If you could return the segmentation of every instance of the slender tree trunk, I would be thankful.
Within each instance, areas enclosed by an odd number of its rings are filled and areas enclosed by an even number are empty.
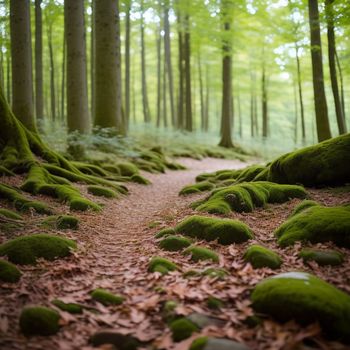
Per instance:
[[[162,79],[161,81],[162,73],[162,69],[161,48],[161,26],[159,26],[156,36],[157,36],[156,40],[157,54],[157,122],[156,120],[157,127],[160,127],[161,119],[161,115],[162,85]]]
[[[22,123],[30,130],[36,130],[34,116],[33,89],[32,66],[32,51],[31,40],[30,17],[30,4],[29,0],[10,0],[10,21],[11,43],[12,69],[12,94],[13,112]]]
[[[121,38],[120,34],[121,32],[119,12],[119,0],[116,0],[117,14],[115,27],[116,25],[116,64],[117,86],[117,106],[118,122],[120,126],[120,130],[121,134],[126,135],[126,127],[127,123],[126,122],[125,115],[123,107],[123,93],[122,89],[123,85],[122,80],[122,70],[121,47]]]
[[[188,132],[193,130],[192,111],[192,99],[191,76],[191,44],[190,23],[189,16],[185,14],[185,18],[184,23],[185,23],[184,46],[185,80],[185,111],[186,115],[185,120],[185,128]]]
[[[298,104],[297,93],[297,89],[295,81],[293,83],[293,88],[294,106],[294,111],[295,115],[294,124],[294,143],[297,144],[298,134]]]
[[[125,113],[126,127],[127,129],[129,125],[130,115],[130,41],[131,25],[130,16],[131,4],[131,0],[126,1],[126,7],[125,30]]]
[[[185,96],[185,80],[184,47],[184,32],[182,14],[178,12],[178,47],[179,51],[178,58],[179,80],[178,103],[178,117],[177,115],[178,126],[179,130],[184,128],[185,113],[184,114]]]
[[[238,85],[236,90],[237,108],[238,115],[239,127],[239,135],[241,139],[243,135],[242,124],[242,118],[241,107],[240,90],[239,85]]]
[[[8,49],[6,56],[7,68],[6,74],[7,78],[6,77],[7,83],[7,100],[9,104],[13,104],[11,102],[11,71],[11,59],[10,54]]]
[[[317,133],[319,142],[331,138],[331,133],[329,124],[327,104],[325,92],[323,71],[322,52],[318,5],[318,0],[308,0],[309,10],[309,18],[311,41],[311,52],[312,64],[313,78],[314,98],[316,118]]]
[[[254,118],[254,91],[253,80],[253,76],[251,72],[250,76],[251,80],[250,93],[250,125],[251,137],[254,137],[255,135]]]
[[[132,94],[132,106],[133,120],[135,124],[136,122],[136,82],[135,75],[136,68],[135,59],[135,55],[133,55],[133,59],[132,62],[133,68],[131,71],[131,76]]]
[[[340,87],[341,101],[343,116],[346,124],[345,104],[344,88],[343,75],[342,70],[339,59],[338,55],[337,50],[335,52],[336,62],[338,70],[340,83]]]
[[[207,132],[208,132],[209,128],[209,117],[210,99],[210,87],[209,72],[209,68],[207,65],[206,70],[206,88],[205,101],[204,120],[204,131]]]
[[[50,98],[51,106],[50,104],[51,110],[51,117],[53,122],[55,123],[56,119],[56,103],[55,82],[55,69],[53,52],[52,37],[52,24],[49,24],[48,29],[48,43],[49,49],[50,69]]]
[[[263,64],[262,77],[262,125],[262,134],[263,138],[267,138],[268,136],[268,109],[267,90],[266,75],[265,68],[265,64]]]
[[[203,79],[202,72],[202,68],[200,52],[198,54],[198,72],[199,80],[200,100],[200,106],[201,126],[201,130],[204,131],[205,129],[205,109],[204,92]]]
[[[90,129],[90,118],[88,110],[87,76],[86,77],[87,68],[86,51],[85,34],[84,11],[84,0],[65,0],[64,7],[65,28],[67,49],[67,112],[68,132],[78,131],[80,133],[88,133]]]
[[[163,107],[163,113],[164,127],[167,127],[168,125],[168,121],[167,102],[167,64],[165,59],[164,58],[163,67],[163,80],[162,78],[163,84],[163,91],[162,95]]]
[[[66,114],[65,107],[65,103],[66,83],[66,40],[65,31],[64,29],[63,39],[63,43],[62,62],[62,67],[61,86],[61,121],[63,125],[65,125],[66,117],[65,119]]]
[[[122,122],[122,110],[120,102],[120,98],[121,86],[117,86],[119,82],[118,69],[120,70],[120,56],[118,56],[118,45],[120,45],[118,28],[117,24],[119,21],[119,1],[113,0],[99,0],[95,2],[95,54],[95,92],[94,125],[104,128],[115,128],[118,133],[123,134],[125,133]]]
[[[299,102],[300,106],[301,122],[302,136],[302,140],[304,143],[306,138],[305,121],[304,107],[303,98],[302,88],[301,77],[301,71],[299,53],[299,49],[297,45],[295,43],[295,51],[297,67],[297,80],[298,86]]]
[[[4,62],[3,47],[1,43],[0,50],[1,50],[0,53],[0,86],[3,92],[4,90]]]
[[[328,58],[330,74],[332,89],[334,100],[336,116],[338,126],[339,134],[343,134],[346,133],[346,129],[345,120],[343,115],[343,111],[340,97],[338,83],[336,67],[336,43],[334,29],[333,6],[334,0],[325,0],[325,7],[327,23],[328,52]]]
[[[91,6],[92,10],[91,19],[91,26],[90,47],[90,86],[91,84],[90,97],[91,115],[95,117],[95,0],[91,0]]]

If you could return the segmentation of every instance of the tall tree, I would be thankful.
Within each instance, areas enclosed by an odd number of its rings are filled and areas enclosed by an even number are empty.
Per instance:
[[[32,61],[31,31],[30,26],[30,0],[10,0],[10,19],[11,41],[12,71],[12,97],[13,111],[22,123],[30,130],[35,130],[33,94]]]
[[[177,120],[177,126],[180,130],[184,127],[185,113],[185,74],[184,45],[185,39],[184,41],[183,18],[181,9],[178,9],[177,17],[178,31],[178,70],[179,78],[178,97]]]
[[[263,62],[262,73],[261,83],[262,93],[262,134],[263,138],[267,138],[268,136],[268,104],[267,87],[266,70],[265,66],[265,62]]]
[[[322,49],[320,31],[319,13],[318,6],[318,0],[308,0],[309,12],[309,19],[311,42],[311,53],[312,63],[313,81],[314,99],[316,119],[317,133],[319,142],[327,139],[331,137],[331,133],[329,124],[327,102],[325,93],[323,69],[322,53]]]
[[[50,69],[50,97],[51,117],[54,123],[56,120],[56,101],[55,80],[55,66],[53,49],[52,34],[52,23],[51,20],[48,26],[47,30],[48,40],[49,51]]]
[[[193,130],[192,101],[192,89],[191,82],[192,84],[191,73],[191,43],[190,22],[190,18],[187,12],[184,17],[184,31],[185,29],[184,38],[184,46],[183,48],[184,52],[184,56],[185,82],[185,128],[188,132]]]
[[[77,131],[81,133],[87,133],[90,128],[90,119],[88,109],[87,78],[87,69],[84,13],[84,0],[65,0],[64,5],[64,14],[65,30],[67,50],[67,115],[68,131],[71,132]]]
[[[121,87],[118,83],[118,69],[121,70],[118,52],[119,52],[120,38],[117,23],[119,23],[119,1],[113,0],[100,0],[95,2],[95,98],[94,125],[105,128],[115,128],[118,133],[124,134],[125,130],[122,121],[122,114],[121,101],[117,99],[121,96]]]
[[[302,139],[304,143],[306,138],[305,121],[305,114],[304,109],[303,94],[302,90],[301,71],[299,53],[299,48],[297,44],[295,42],[295,52],[297,67],[297,80],[298,88],[299,100],[301,119]]]
[[[125,90],[125,113],[126,127],[127,129],[129,123],[130,117],[130,43],[131,23],[130,18],[131,4],[131,0],[127,0],[125,3],[126,8],[125,29]]]
[[[339,132],[339,134],[343,134],[347,132],[346,129],[345,119],[343,114],[343,110],[342,106],[341,99],[339,92],[336,64],[336,39],[335,39],[333,7],[334,0],[325,0],[325,7],[327,23],[328,54],[328,58],[330,74],[333,95],[335,107],[337,123]]]
[[[221,12],[223,24],[223,30],[224,28],[222,43],[222,52],[223,56],[222,61],[222,97],[221,132],[221,138],[219,146],[230,148],[228,147],[233,147],[233,144],[231,134],[232,124],[231,126],[232,116],[232,46],[230,37],[231,35],[230,31],[231,27],[231,19],[230,12],[232,4],[232,0],[221,0]]]

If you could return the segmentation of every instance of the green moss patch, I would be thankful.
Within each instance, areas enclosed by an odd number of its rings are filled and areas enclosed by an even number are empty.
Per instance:
[[[6,255],[11,262],[19,264],[35,264],[37,258],[43,258],[47,260],[52,260],[70,255],[72,249],[76,249],[76,243],[69,239],[53,235],[43,234],[35,234],[16,238],[0,245],[0,256]]]
[[[108,306],[109,305],[119,305],[123,303],[125,299],[123,296],[113,294],[103,289],[99,288],[91,292],[91,296],[93,300],[97,301],[104,305]]]
[[[151,184],[151,181],[150,181],[144,177],[138,174],[135,174],[131,176],[131,181],[136,183],[144,185],[148,185]]]
[[[199,337],[193,341],[189,349],[190,350],[250,350],[250,348],[243,344],[235,341],[223,338],[203,337]]]
[[[79,225],[79,219],[73,216],[67,215],[60,215],[56,216],[50,216],[43,220],[42,225],[42,226],[50,228],[59,229],[77,229]]]
[[[166,237],[159,242],[159,247],[165,250],[172,251],[178,251],[183,249],[191,245],[191,241],[188,239],[184,237],[174,236],[176,235],[171,235]]]
[[[117,194],[114,190],[104,187],[95,185],[91,185],[87,187],[88,193],[92,194],[96,196],[100,196],[108,198],[114,198],[118,195]]]
[[[170,271],[174,271],[179,269],[179,268],[176,264],[165,258],[159,257],[158,258],[157,256],[152,258],[150,262],[149,261],[148,271],[153,272],[159,272],[162,274],[166,274]]]
[[[350,335],[349,331],[350,325],[350,297],[346,294],[335,287],[320,279],[310,274],[299,272],[290,272],[281,274],[265,279],[256,286],[251,296],[253,308],[256,312],[266,314],[271,316],[278,321],[285,322],[290,320],[294,320],[303,325],[318,322],[324,331],[333,337],[342,340],[350,340]]]
[[[73,314],[80,314],[83,312],[83,308],[82,305],[74,303],[66,303],[58,299],[55,299],[51,301],[52,304],[63,311]]]
[[[343,254],[337,251],[331,250],[324,250],[308,249],[304,249],[300,251],[299,256],[306,263],[310,261],[315,261],[318,265],[323,266],[328,265],[335,266],[340,265],[343,263],[344,259]]]
[[[129,162],[121,162],[114,165],[119,169],[119,171],[120,175],[125,176],[132,176],[139,173],[137,166]]]
[[[312,200],[305,200],[295,206],[292,212],[291,216],[293,216],[300,213],[305,210],[309,208],[314,206],[318,206],[321,205],[317,202]]]
[[[285,222],[275,231],[275,235],[278,239],[278,244],[282,246],[287,246],[293,244],[297,241],[307,241],[314,243],[332,241],[339,246],[350,247],[350,206],[334,207],[329,207],[313,206],[306,210],[290,218]]]
[[[278,254],[269,249],[259,245],[251,245],[246,251],[244,255],[244,260],[249,263],[255,268],[268,267],[272,269],[276,269],[280,267],[282,263],[282,260]]]
[[[2,208],[0,210],[0,215],[1,215],[7,218],[15,220],[22,220],[22,216],[15,212],[14,211]]]
[[[237,182],[249,182],[251,181],[263,171],[265,170],[265,166],[257,165],[252,165],[242,169],[242,170],[239,175],[236,179]]]
[[[212,277],[210,278],[215,278],[224,279],[229,273],[228,271],[222,268],[206,268],[202,273],[202,275]]]
[[[219,261],[219,257],[217,253],[216,253],[212,250],[204,247],[196,246],[191,246],[184,250],[184,254],[187,255],[191,255],[191,260],[197,262],[197,261],[206,260],[212,260],[213,262],[217,262]]]
[[[21,276],[21,273],[19,269],[13,264],[5,260],[1,259],[0,260],[0,281],[9,283],[13,283],[18,282]]]
[[[206,304],[208,308],[215,310],[217,310],[223,307],[224,307],[224,301],[218,298],[216,298],[212,296],[211,296],[206,300]]]
[[[175,231],[184,235],[195,238],[202,239],[209,241],[217,240],[221,244],[228,245],[234,243],[242,243],[254,237],[252,232],[248,226],[237,220],[212,218],[195,215],[187,218],[180,223],[175,227]]]
[[[175,342],[179,342],[190,337],[193,333],[198,331],[199,329],[196,325],[187,319],[185,318],[181,318],[174,321],[170,324],[170,329],[172,333],[172,337]]]
[[[33,307],[25,307],[22,311],[20,317],[20,327],[22,332],[27,336],[36,335],[40,335],[45,336],[52,335],[57,333],[59,329],[59,321],[60,317],[58,312],[50,308],[39,306]]]
[[[176,233],[174,229],[172,228],[165,228],[161,230],[155,235],[155,238],[160,238],[175,234]]]
[[[198,193],[211,190],[216,186],[214,184],[208,181],[203,181],[195,184],[184,187],[179,193],[181,195],[188,195],[194,193]]]

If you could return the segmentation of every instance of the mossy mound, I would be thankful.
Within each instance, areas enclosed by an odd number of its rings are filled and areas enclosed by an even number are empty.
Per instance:
[[[148,185],[151,184],[151,181],[150,181],[144,177],[138,174],[135,174],[131,176],[131,180],[132,182],[144,185]]]
[[[251,296],[253,309],[257,312],[269,315],[278,321],[285,322],[290,320],[294,320],[303,325],[318,322],[326,333],[335,338],[348,341],[350,340],[350,296],[333,286],[311,274],[299,272],[290,272],[281,274],[265,279],[256,286]]]
[[[79,219],[73,216],[67,215],[60,215],[56,216],[50,216],[43,220],[42,225],[42,226],[50,228],[61,229],[77,229],[79,225]]]
[[[203,181],[195,184],[184,187],[179,193],[181,195],[187,195],[195,193],[198,193],[211,190],[216,186],[214,184],[208,181]]]
[[[251,245],[246,251],[244,255],[244,260],[249,263],[255,268],[268,267],[272,269],[276,269],[280,267],[282,263],[282,260],[278,254],[271,250],[262,246],[258,245]]]
[[[252,232],[248,226],[238,220],[222,219],[195,215],[187,218],[180,223],[175,228],[176,232],[190,237],[212,241],[217,239],[219,244],[228,245],[234,243],[242,243],[254,237]]]
[[[21,276],[21,273],[19,269],[13,264],[5,260],[1,259],[0,260],[0,281],[9,283],[13,283],[18,282]]]
[[[350,247],[350,206],[332,207],[313,206],[306,210],[290,218],[285,222],[275,231],[275,235],[278,239],[278,244],[281,246],[286,246],[294,244],[297,241],[307,241],[314,243],[332,241],[339,246]]]
[[[119,305],[123,303],[125,299],[123,296],[117,295],[116,295],[105,290],[100,288],[98,288],[91,292],[91,296],[93,300],[97,301],[106,306],[111,305]]]
[[[5,209],[6,208],[1,208],[0,211],[0,215],[1,215],[7,218],[15,220],[22,220],[22,216],[19,214],[11,210]]]
[[[152,258],[150,262],[149,261],[148,271],[153,272],[159,272],[162,274],[166,274],[170,271],[174,271],[179,269],[179,268],[176,264],[165,258],[159,257],[158,258],[157,256]]]
[[[108,198],[114,198],[118,195],[117,194],[114,190],[104,187],[95,185],[91,185],[87,187],[88,193],[92,194],[96,196],[100,196]]]
[[[166,237],[159,242],[159,247],[165,250],[170,251],[178,251],[190,246],[192,242],[188,239],[184,237],[174,236],[176,235],[171,235]]]
[[[161,312],[162,318],[164,321],[168,323],[173,321],[177,318],[176,309],[179,305],[176,301],[172,300],[167,300],[162,306]]]
[[[232,340],[227,339],[223,338],[203,337],[199,337],[193,341],[189,349],[190,350],[250,350],[250,348],[245,345]]]
[[[125,350],[135,350],[139,349],[141,345],[139,340],[130,335],[125,335],[114,330],[103,330],[97,332],[89,338],[89,342],[95,347],[102,348],[106,348],[102,345],[108,345],[105,347],[109,348],[112,347],[112,349]]]
[[[195,332],[197,332],[199,329],[194,323],[185,318],[181,318],[174,321],[170,324],[170,329],[172,333],[172,337],[175,342],[179,342],[188,338]]]
[[[80,314],[83,312],[83,308],[82,305],[74,303],[66,303],[58,299],[55,299],[51,301],[52,304],[63,311],[73,314]]]
[[[309,261],[315,261],[318,265],[323,266],[328,265],[335,266],[343,264],[344,258],[343,254],[337,251],[331,250],[324,250],[308,249],[304,249],[299,252],[299,257],[303,259],[304,263],[306,263]]]
[[[86,199],[82,198],[75,198],[77,199],[73,199],[70,203],[70,208],[71,210],[82,211],[86,211],[90,209],[94,210],[95,211],[100,211],[101,209],[102,208],[98,205]]]
[[[249,182],[251,181],[258,175],[263,171],[265,170],[265,166],[257,165],[252,165],[242,169],[240,173],[236,179],[237,182]]]
[[[265,180],[273,182],[295,184],[297,183],[312,187],[317,186],[340,185],[348,183],[350,178],[350,151],[350,133],[321,142],[321,143],[301,149],[281,156],[271,163],[266,170],[258,175],[254,180]]]
[[[321,205],[317,202],[312,200],[305,200],[299,203],[299,204],[295,206],[290,216],[293,216],[300,213],[301,212],[309,208],[314,206],[318,206]]]
[[[268,203],[282,203],[287,201],[292,198],[305,198],[307,194],[303,187],[294,185],[282,185],[261,181],[263,182],[247,183],[242,183],[235,185],[221,188],[219,187],[211,192],[207,199],[198,203],[198,205],[192,206],[199,211],[203,211],[213,213],[226,214],[230,211],[243,212],[251,212],[257,207],[263,207]]]
[[[208,276],[212,278],[216,278],[223,279],[230,274],[229,273],[227,270],[226,270],[222,268],[207,268],[209,269],[205,269],[201,274],[205,276]]]
[[[172,228],[165,228],[161,230],[155,235],[155,238],[160,238],[175,234],[176,233],[174,229]]]
[[[11,262],[18,264],[35,264],[37,258],[43,258],[47,260],[54,260],[58,258],[62,258],[70,255],[72,249],[76,249],[76,243],[69,239],[47,234],[35,234],[16,238],[0,245],[0,256],[6,255]]]
[[[212,296],[211,296],[206,300],[206,304],[208,308],[215,310],[217,310],[223,307],[224,307],[225,304],[224,301],[218,298],[216,298]]]
[[[114,165],[119,169],[119,171],[120,175],[124,176],[128,176],[130,177],[134,175],[139,173],[139,168],[138,170],[137,166],[130,162],[121,162]]]
[[[25,307],[22,311],[20,317],[20,327],[22,332],[27,336],[36,335],[40,335],[45,336],[52,335],[57,333],[59,329],[59,322],[60,316],[58,312],[50,308],[39,306],[35,306],[31,307]]]
[[[191,255],[191,260],[197,262],[203,260],[210,260],[214,262],[218,262],[219,261],[219,257],[217,253],[216,253],[212,250],[204,247],[196,246],[191,246],[184,250],[184,254],[187,255]]]

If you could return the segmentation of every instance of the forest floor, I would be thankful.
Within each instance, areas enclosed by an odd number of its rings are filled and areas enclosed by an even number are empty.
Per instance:
[[[250,213],[231,213],[229,217],[241,220],[250,226],[255,234],[255,241],[274,249],[283,257],[284,263],[277,271],[265,268],[255,270],[243,261],[243,252],[252,242],[237,245],[221,246],[215,243],[201,242],[205,246],[215,249],[220,255],[220,263],[194,263],[179,252],[165,252],[160,249],[154,236],[162,228],[174,226],[185,217],[195,213],[188,205],[205,194],[178,196],[179,191],[186,185],[193,183],[197,174],[222,169],[234,169],[244,167],[248,164],[238,161],[206,158],[202,161],[179,159],[189,169],[181,171],[170,171],[161,175],[147,174],[146,177],[152,181],[152,185],[127,184],[130,194],[116,200],[98,199],[88,194],[84,185],[78,185],[86,197],[106,205],[102,213],[86,212],[73,215],[80,218],[79,230],[53,231],[77,241],[79,249],[69,258],[52,262],[41,260],[37,265],[20,267],[24,275],[17,284],[2,284],[0,288],[0,348],[5,350],[16,349],[90,349],[88,342],[91,335],[103,329],[111,329],[119,334],[130,334],[145,344],[143,348],[151,349],[150,343],[160,349],[186,350],[199,333],[180,343],[173,343],[169,329],[162,318],[162,306],[168,300],[177,301],[176,314],[187,315],[195,312],[215,317],[213,324],[201,330],[199,334],[230,338],[247,345],[254,349],[347,349],[343,345],[325,340],[321,335],[317,323],[304,328],[292,322],[283,325],[267,320],[252,329],[242,321],[253,313],[250,307],[249,294],[258,281],[270,275],[293,270],[312,272],[350,293],[350,251],[336,247],[346,256],[343,265],[338,267],[320,267],[314,264],[304,265],[297,255],[300,249],[299,244],[282,250],[277,245],[272,233],[288,216],[299,200],[295,199],[283,204],[270,205]],[[56,298],[68,302],[79,303],[87,306],[82,315],[74,315],[60,311],[62,329],[54,336],[25,338],[19,331],[18,319],[22,307],[29,304],[52,306],[49,302]],[[349,201],[349,193],[327,189],[308,189],[311,198],[327,205],[341,204]],[[158,273],[147,272],[149,260],[154,256],[165,256],[181,266],[181,271],[162,276]],[[103,288],[126,297],[126,301],[120,306],[104,306],[90,299],[90,292],[96,288]],[[183,272],[193,269],[202,269],[210,266],[226,268],[231,274],[224,279],[199,276],[184,278]],[[0,243],[9,238],[26,233],[44,232],[37,226],[41,219],[36,214],[28,215],[22,231],[0,233]],[[206,301],[211,296],[224,300],[224,306],[219,310],[208,309]],[[48,198],[41,197],[60,213],[68,212],[68,208]],[[18,184],[24,179],[18,177],[5,179],[8,183]],[[327,243],[321,247],[335,247]]]

